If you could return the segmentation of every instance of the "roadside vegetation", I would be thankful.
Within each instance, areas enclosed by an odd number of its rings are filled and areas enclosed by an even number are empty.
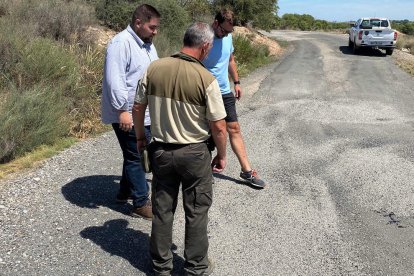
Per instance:
[[[346,31],[349,27],[349,22],[330,22],[323,20],[316,19],[312,16],[307,14],[285,14],[281,17],[275,17],[273,29],[280,29],[284,30],[287,29],[291,30],[312,31],[335,31],[333,30]]]
[[[130,21],[131,15],[136,6],[145,1],[123,0],[13,0],[0,0],[0,121],[0,178],[8,173],[27,167],[75,143],[78,139],[92,136],[108,129],[100,123],[100,101],[102,73],[105,49],[96,44],[94,34],[86,31],[90,26],[103,25],[116,31],[124,29]],[[194,20],[211,22],[213,12],[223,6],[242,1],[174,0],[152,0],[144,2],[154,5],[162,14],[162,27],[154,42],[161,57],[167,56],[180,49],[182,36],[186,27]],[[245,75],[251,70],[271,60],[266,46],[252,45],[248,39],[235,36],[235,47],[241,73]],[[257,20],[262,16],[271,15],[276,11],[277,0],[270,0],[261,2],[247,2],[243,5],[235,5],[238,24],[248,24],[254,27],[267,28],[271,27],[271,22]]]
[[[401,34],[398,36],[397,43],[397,48],[401,50],[402,49],[404,49],[406,51],[412,53],[410,54],[414,54],[414,35],[407,35]]]
[[[0,142],[0,163],[6,163],[42,145],[51,145],[62,139],[70,137],[83,137],[86,132],[92,133],[102,128],[97,125],[98,107],[96,103],[99,96],[98,91],[100,80],[99,69],[102,65],[102,53],[97,49],[93,48],[90,40],[83,36],[82,30],[87,26],[95,23],[94,18],[93,8],[80,1],[49,0],[14,1],[0,0],[0,66],[1,70],[0,81]]]

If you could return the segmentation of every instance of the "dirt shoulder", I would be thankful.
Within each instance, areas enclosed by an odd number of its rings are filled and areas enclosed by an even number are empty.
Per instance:
[[[256,31],[248,29],[249,28],[243,27],[234,27],[234,34],[238,35],[242,35],[249,39],[250,40],[255,44],[263,44],[268,46],[269,50],[271,56],[278,56],[282,55],[283,51],[283,48],[274,40]]]

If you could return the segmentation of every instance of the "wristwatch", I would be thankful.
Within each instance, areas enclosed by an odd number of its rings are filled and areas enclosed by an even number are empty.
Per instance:
[[[235,85],[239,84],[240,86],[240,81],[234,81],[234,85]]]

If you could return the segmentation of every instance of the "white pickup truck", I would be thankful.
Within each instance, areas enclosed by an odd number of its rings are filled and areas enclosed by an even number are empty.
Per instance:
[[[387,55],[392,55],[393,51],[396,46],[397,37],[397,33],[395,30],[391,29],[391,25],[389,20],[385,18],[360,18],[351,28],[349,32],[349,46],[352,50],[355,55],[360,48],[364,47],[380,49],[385,49]]]

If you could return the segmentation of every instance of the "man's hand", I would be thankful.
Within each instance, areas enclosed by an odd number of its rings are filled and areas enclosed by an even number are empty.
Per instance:
[[[137,148],[138,152],[142,153],[142,152],[147,144],[147,143],[146,139],[142,140],[138,140],[137,138]]]
[[[133,125],[132,117],[130,113],[127,111],[120,111],[119,114],[119,119],[120,129],[126,132],[130,131],[132,129]]]
[[[211,164],[212,170],[213,172],[218,173],[222,172],[224,169],[226,165],[226,146],[227,138],[226,123],[224,119],[223,119],[216,121],[212,121],[210,122],[210,126],[212,134],[212,136],[216,145],[217,153],[217,154],[213,159]]]
[[[226,165],[226,158],[220,158],[216,155],[213,160],[211,164],[212,170],[215,173],[219,173],[223,171]]]
[[[235,93],[235,97],[237,100],[241,100],[240,99],[242,95],[242,93],[241,89],[240,84],[236,84],[234,87]]]

